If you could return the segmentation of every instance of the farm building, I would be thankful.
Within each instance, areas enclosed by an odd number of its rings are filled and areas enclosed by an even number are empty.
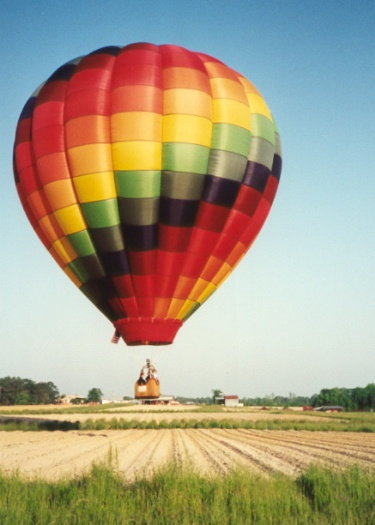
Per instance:
[[[175,400],[174,396],[160,396],[157,398],[144,398],[139,400],[141,404],[146,405],[177,405],[180,403],[179,402]]]
[[[238,395],[226,395],[219,397],[215,397],[215,404],[218,404],[223,405],[226,407],[239,407],[243,406],[243,404],[239,402],[239,399]]]

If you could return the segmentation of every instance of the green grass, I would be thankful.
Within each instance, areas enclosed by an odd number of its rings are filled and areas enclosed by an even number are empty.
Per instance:
[[[375,523],[374,493],[375,489],[375,474],[355,468],[342,473],[332,473],[317,467],[311,468],[295,480],[281,475],[266,479],[245,471],[237,471],[222,477],[203,477],[189,470],[167,467],[157,473],[150,479],[141,479],[126,485],[113,466],[95,466],[89,475],[79,478],[52,483],[41,481],[24,481],[18,475],[6,476],[0,474],[0,524],[5,525],[127,525],[253,525],[371,525]]]
[[[219,419],[197,419],[185,418],[168,420],[143,420],[118,418],[114,417],[110,419],[102,418],[97,419],[91,418],[81,422],[50,420],[15,419],[10,418],[6,421],[0,422],[0,430],[11,431],[17,430],[32,431],[48,430],[53,431],[60,430],[64,431],[75,430],[116,430],[139,429],[171,429],[175,428],[186,429],[210,429],[214,428],[229,429],[283,430],[328,431],[351,432],[375,432],[375,420],[371,421],[356,419],[343,420],[325,419],[321,421],[291,420],[269,419],[263,420]]]
[[[159,421],[153,420],[149,421],[129,420],[118,418],[107,419],[103,418],[99,419],[88,419],[80,423],[80,430],[100,430],[123,429],[151,429],[194,428],[198,429],[205,428],[245,429],[268,430],[293,430],[363,432],[375,432],[375,422],[364,424],[353,421],[346,422],[326,421],[320,422],[300,420],[280,420],[276,419],[252,421],[231,419],[191,419],[187,418],[183,419],[176,419],[168,421],[164,420]]]
[[[76,429],[87,430],[138,429],[193,428],[233,428],[267,430],[297,430],[320,431],[365,432],[375,432],[375,412],[364,412],[331,414],[311,412],[301,413],[285,410],[269,413],[265,419],[263,413],[260,419],[238,419],[238,410],[225,410],[225,419],[215,418],[214,414],[198,420],[188,416],[198,411],[174,413],[175,419],[169,421],[165,420],[154,420],[142,421],[137,417],[145,411],[123,410],[117,408],[109,413],[112,417],[108,420],[104,415],[108,417],[107,408],[97,406],[39,410],[21,410],[3,411],[0,421],[0,430],[72,430]],[[104,414],[100,419],[90,418],[81,422],[76,421],[43,419],[43,415],[66,414]],[[224,412],[221,407],[211,406],[211,410],[199,409],[199,412]],[[27,415],[41,415],[38,419],[27,418]],[[120,417],[129,414],[133,416],[131,420]],[[172,412],[168,409],[156,413]],[[241,410],[241,412],[249,412],[249,410]],[[285,416],[292,415],[293,419]],[[16,416],[25,416],[22,419]],[[145,413],[151,413],[151,409]],[[271,416],[276,414],[277,418]]]
[[[41,430],[50,431],[54,431],[59,430],[61,431],[76,430],[80,428],[80,423],[78,422],[51,420],[46,419],[42,420],[31,420],[33,419],[18,420],[14,418],[10,418],[0,422],[0,431],[43,431]]]

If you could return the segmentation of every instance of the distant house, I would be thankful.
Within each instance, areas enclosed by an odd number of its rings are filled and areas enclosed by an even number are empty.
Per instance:
[[[243,404],[239,402],[239,398],[238,395],[223,395],[225,396],[217,397],[215,399],[215,404],[223,405],[226,407],[241,407],[244,405]]]
[[[319,407],[315,408],[316,411],[329,412],[341,412],[345,409],[341,406],[331,405],[326,405]]]

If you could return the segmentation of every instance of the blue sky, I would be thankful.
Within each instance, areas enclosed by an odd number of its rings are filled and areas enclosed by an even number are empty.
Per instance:
[[[327,386],[356,387],[375,381],[375,236],[374,231],[375,159],[375,38],[373,28],[375,5],[373,1],[269,1],[255,0],[125,1],[39,1],[1,0],[0,116],[1,310],[0,378],[7,375],[54,381],[61,392],[86,394],[90,387],[100,387],[107,397],[132,395],[134,381],[145,358],[150,356],[158,367],[164,394],[208,396],[213,388],[245,396],[294,393],[308,396]],[[111,345],[112,326],[67,279],[42,246],[26,220],[14,188],[12,168],[12,147],[16,123],[23,105],[32,91],[62,63],[105,45],[124,45],[138,41],[175,44],[213,55],[249,78],[264,95],[280,127],[284,164],[279,191],[269,217],[257,241],[231,277],[209,301],[182,327],[173,346],[162,348],[128,348],[123,344]]]

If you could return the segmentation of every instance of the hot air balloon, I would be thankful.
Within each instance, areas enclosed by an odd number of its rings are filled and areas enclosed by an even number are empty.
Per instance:
[[[14,172],[19,197],[30,222],[42,242],[66,274],[114,325],[117,333],[129,345],[171,343],[181,325],[220,286],[252,244],[267,217],[278,186],[281,168],[279,135],[272,115],[262,96],[246,78],[215,58],[177,46],[139,43],[120,47],[106,47],[71,61],[56,70],[26,103],[19,118],[14,147]]]

